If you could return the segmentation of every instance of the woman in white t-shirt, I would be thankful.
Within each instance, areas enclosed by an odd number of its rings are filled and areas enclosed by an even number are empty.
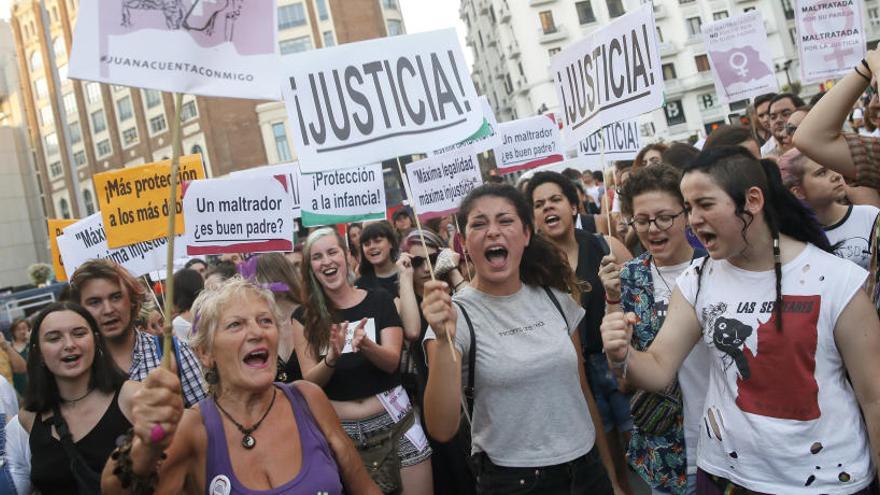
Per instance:
[[[685,172],[681,186],[691,226],[711,256],[693,264],[678,280],[665,321],[656,339],[645,352],[636,351],[630,344],[634,314],[607,314],[602,325],[604,345],[612,366],[639,388],[657,391],[667,386],[695,344],[708,346],[711,356],[708,391],[703,409],[698,452],[697,494],[705,495],[752,492],[786,494],[868,494],[875,477],[874,464],[880,451],[880,366],[880,322],[862,287],[867,272],[854,264],[833,256],[821,229],[805,207],[783,187],[774,162],[757,161],[746,150],[733,147],[707,150]]]
[[[462,385],[473,371],[472,450],[478,493],[512,495],[526,493],[557,494],[585,493],[610,495],[612,488],[599,457],[610,467],[601,424],[584,373],[578,325],[585,313],[573,296],[580,295],[574,276],[562,255],[546,239],[534,233],[532,213],[526,198],[511,185],[487,184],[473,190],[460,205],[459,222],[464,228],[464,243],[477,271],[470,285],[451,297],[445,282],[426,282],[422,310],[430,328],[424,340],[430,368],[423,406],[430,435],[443,442],[453,437],[459,428]],[[469,370],[469,350],[475,349],[475,366]]]

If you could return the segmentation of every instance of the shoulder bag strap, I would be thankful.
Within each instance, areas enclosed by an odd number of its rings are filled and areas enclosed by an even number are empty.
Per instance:
[[[470,345],[468,355],[468,377],[467,384],[464,389],[464,394],[466,405],[467,418],[470,422],[473,413],[475,392],[474,388],[475,382],[476,346],[477,345],[474,328],[471,320],[463,305],[459,302],[453,301],[460,309],[466,321],[470,334]]]
[[[100,493],[100,475],[94,472],[88,465],[75,446],[72,440],[72,436],[59,408],[56,406],[53,410],[53,416],[51,421],[59,435],[60,442],[70,462],[70,468],[77,485],[78,490],[81,495],[97,493]]]
[[[546,286],[542,286],[543,288],[562,317],[566,325],[566,332],[569,328],[569,324],[566,316],[562,308],[560,303],[550,287]]]

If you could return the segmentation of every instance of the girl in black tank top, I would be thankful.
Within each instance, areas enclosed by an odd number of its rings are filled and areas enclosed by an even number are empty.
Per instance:
[[[132,395],[140,385],[126,380],[126,375],[116,367],[91,314],[79,305],[67,302],[49,305],[36,318],[29,344],[28,385],[24,398],[24,407],[20,414],[20,420],[25,430],[30,430],[29,444],[31,452],[30,477],[34,489],[45,495],[58,494],[99,493],[100,474],[119,436],[131,428],[129,404]],[[71,459],[76,459],[77,473],[73,472]]]

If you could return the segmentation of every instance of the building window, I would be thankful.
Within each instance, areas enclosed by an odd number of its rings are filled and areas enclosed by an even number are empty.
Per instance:
[[[68,202],[64,197],[59,200],[59,207],[61,214],[62,218],[66,219],[70,219],[71,215],[70,208]]]
[[[723,10],[723,11],[714,12],[713,15],[713,20],[719,20],[724,19],[729,17],[729,14],[727,10]]]
[[[133,111],[131,99],[128,95],[116,102],[117,108],[117,116],[120,121],[125,121],[131,119],[133,116]]]
[[[160,115],[150,119],[150,131],[152,135],[160,133],[167,129],[167,123],[164,115]]]
[[[75,152],[73,156],[75,164],[77,168],[85,166],[87,161],[85,151],[80,150],[80,151]]]
[[[103,110],[99,110],[91,113],[92,129],[93,133],[98,133],[103,131],[107,128],[105,116]]]
[[[504,83],[506,92],[509,96],[513,91],[513,85],[512,80],[509,73],[505,75],[505,78]]]
[[[333,31],[326,31],[324,32],[323,33],[323,46],[326,47],[330,47],[335,46],[335,40],[334,36]]]
[[[326,0],[316,0],[317,9],[319,18],[321,21],[325,21],[329,19],[329,14],[326,3]]]
[[[282,6],[277,8],[278,22],[278,29],[283,30],[305,25],[307,23],[304,6],[302,3],[294,3],[296,4]]]
[[[398,20],[389,19],[387,22],[388,36],[395,36],[403,34],[402,22]]]
[[[614,18],[624,15],[625,11],[621,0],[606,0],[607,5],[610,18]]]
[[[702,22],[700,17],[691,17],[686,19],[686,25],[689,37],[694,37],[700,35],[701,31],[701,26]]]
[[[756,7],[752,6],[753,7],[747,7],[743,9],[744,14],[745,13],[756,10]]]
[[[677,78],[675,67],[673,63],[662,64],[662,69],[663,77],[664,81],[672,80]]]
[[[71,123],[69,127],[71,144],[77,144],[82,142],[82,131],[79,122]]]
[[[96,151],[98,157],[104,157],[109,156],[112,152],[112,148],[109,139],[104,139],[96,144]]]
[[[677,100],[673,101],[668,101],[664,109],[667,123],[670,126],[686,123],[686,120],[681,100]]]
[[[63,96],[63,103],[65,115],[72,115],[77,113],[77,106],[76,97],[74,93],[68,93]]]
[[[60,161],[55,161],[49,164],[49,174],[51,178],[56,178],[62,175],[63,171],[62,166]]]
[[[162,104],[162,96],[160,91],[152,90],[144,90],[144,96],[146,107],[149,109],[153,108]]]
[[[124,130],[122,134],[123,141],[123,145],[127,147],[137,143],[138,141],[138,135],[136,127],[132,127]]]
[[[198,112],[197,107],[195,101],[189,101],[182,106],[181,111],[181,121],[185,122],[195,118],[198,116]]]
[[[789,29],[789,33],[792,44],[797,45],[797,34],[796,27],[792,27],[790,28]],[[875,20],[871,20],[872,25],[874,25]],[[870,14],[870,8],[869,10],[869,16]]]
[[[39,51],[34,51],[30,56],[30,67],[31,71],[36,71],[42,68],[42,59],[41,55]]]
[[[711,69],[708,57],[706,54],[696,55],[694,59],[698,72],[706,72],[711,70]]]
[[[663,35],[660,26],[656,26],[656,30],[657,40],[658,43],[663,43],[664,41]]]
[[[539,13],[540,20],[542,29],[544,34],[549,34],[557,32],[557,28],[555,24],[552,11],[544,11]]]
[[[283,162],[288,162],[292,160],[292,157],[287,137],[284,122],[280,123],[276,123],[272,124],[272,128],[275,144],[276,151],[278,156],[278,159]]]
[[[280,51],[282,55],[301,52],[309,50],[313,48],[312,41],[310,35],[296,38],[284,40],[280,42]]]
[[[396,9],[398,8],[397,1],[398,0],[382,0],[383,6],[387,9]]]
[[[95,103],[101,100],[101,89],[99,83],[90,82],[86,84],[86,95],[88,103]]]
[[[38,78],[34,83],[35,88],[35,92],[38,98],[42,99],[48,97],[48,87],[47,82],[45,78]]]
[[[880,7],[868,7],[867,11],[869,23],[873,26],[877,26],[880,22]]]
[[[706,93],[698,96],[698,102],[700,110],[708,110],[716,107],[716,93]]]
[[[596,19],[591,4],[591,0],[584,1],[576,2],[575,6],[578,14],[579,22],[582,25],[592,23],[596,21]]]
[[[53,156],[59,154],[59,144],[57,134],[53,132],[46,135],[44,141],[45,139],[46,154],[49,156]]]
[[[40,108],[40,118],[42,126],[49,126],[54,124],[53,110],[51,106],[45,106]]]
[[[88,189],[83,189],[83,197],[85,205],[87,215],[91,215],[95,213],[95,206],[93,197],[91,191]]]
[[[561,47],[556,47],[548,50],[548,54],[551,58],[557,54],[561,51]]]
[[[56,37],[53,41],[53,50],[56,57],[61,58],[66,57],[67,51],[64,39],[60,37]]]
[[[789,20],[794,19],[794,11],[791,0],[782,0],[782,4],[785,18]]]
[[[60,84],[64,84],[69,81],[68,80],[68,64],[64,64],[58,67],[58,73]]]

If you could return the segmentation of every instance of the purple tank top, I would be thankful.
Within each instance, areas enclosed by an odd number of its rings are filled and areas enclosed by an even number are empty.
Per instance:
[[[235,475],[232,467],[226,443],[222,419],[212,398],[206,398],[198,404],[208,436],[208,444],[206,468],[206,495],[316,495],[342,495],[343,491],[338,468],[329,446],[311,413],[305,399],[293,384],[276,383],[275,386],[282,390],[291,404],[298,427],[302,452],[302,463],[300,471],[293,479],[271,490],[251,490],[241,484]]]

